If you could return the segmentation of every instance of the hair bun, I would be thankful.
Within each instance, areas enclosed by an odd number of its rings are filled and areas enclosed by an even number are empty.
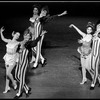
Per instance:
[[[88,22],[87,27],[92,27],[94,30],[95,25],[91,22]]]

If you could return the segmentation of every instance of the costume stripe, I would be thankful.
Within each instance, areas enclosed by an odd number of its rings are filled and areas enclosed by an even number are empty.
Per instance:
[[[99,47],[100,47],[100,41],[98,39],[93,41],[93,47],[92,47],[93,51],[92,51],[92,58],[91,58],[91,63],[93,63],[91,64],[91,69],[92,69],[92,71],[94,71],[93,83],[95,85],[97,78],[100,79],[99,75],[98,75],[98,67],[99,67]],[[94,70],[93,70],[94,69]]]
[[[22,57],[23,55],[22,59],[21,72],[20,81],[20,85],[19,90],[21,91],[23,89],[25,81],[24,70],[25,72],[25,67],[29,66],[28,65],[27,60],[28,60],[27,56],[28,54],[28,50],[25,49],[24,48],[23,53]]]

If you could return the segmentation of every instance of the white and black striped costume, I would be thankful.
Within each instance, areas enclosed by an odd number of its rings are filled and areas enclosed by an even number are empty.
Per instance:
[[[93,42],[91,56],[91,70],[90,71],[93,75],[93,79],[92,84],[94,84],[95,86],[97,78],[100,79],[100,75],[99,75],[98,71],[100,60],[100,38],[98,37],[95,38],[97,39],[93,39]]]
[[[31,49],[31,48],[36,46],[38,42],[41,38],[41,36],[40,36],[37,38],[35,39],[37,40],[31,41],[26,42],[24,46],[25,46],[24,50],[22,50],[22,52],[20,54],[19,58],[19,62],[16,67],[15,73],[15,77],[18,82],[20,83],[19,88],[20,94],[23,88],[24,89],[25,89],[26,92],[28,89],[28,87],[25,82],[25,76],[27,68],[29,64],[27,63],[29,63],[28,60],[28,56],[29,52]]]
[[[41,52],[41,46],[40,42],[41,44],[40,40],[37,44],[38,45],[34,48],[34,52],[36,52],[36,59],[35,59],[37,62],[37,64],[42,55]],[[39,21],[34,23],[35,35],[35,39],[41,34],[42,30],[41,29],[41,25]],[[43,37],[43,36],[42,35],[42,37]],[[42,38],[41,37],[41,39],[42,39]]]

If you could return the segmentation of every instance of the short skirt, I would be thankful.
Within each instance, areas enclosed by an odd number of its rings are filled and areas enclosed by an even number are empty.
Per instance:
[[[10,54],[6,53],[3,58],[5,62],[6,65],[13,65],[17,62],[19,61],[19,54],[18,53],[12,54]]]

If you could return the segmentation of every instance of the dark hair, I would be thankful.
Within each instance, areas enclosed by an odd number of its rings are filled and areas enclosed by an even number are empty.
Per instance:
[[[48,6],[44,6],[42,9],[42,10],[46,10],[47,12],[46,16],[47,15],[49,14],[49,10]]]
[[[100,20],[98,20],[95,25],[95,31],[97,26],[99,23],[100,25]]]
[[[41,6],[38,4],[34,4],[32,7],[32,9],[37,8],[40,14],[40,12]]]
[[[95,25],[91,22],[88,22],[87,27],[87,28],[90,27],[94,30]]]
[[[34,4],[32,7],[33,9],[36,8],[40,9],[42,7],[38,4]]]

